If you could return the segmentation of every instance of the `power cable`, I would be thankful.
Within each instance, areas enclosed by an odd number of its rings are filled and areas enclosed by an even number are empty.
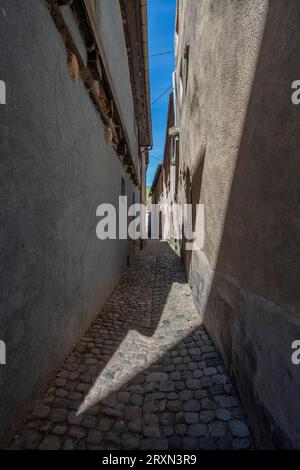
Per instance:
[[[160,100],[167,92],[173,88],[173,85],[172,85],[168,87],[168,89],[163,92],[156,100],[152,102],[151,106],[152,106]]]
[[[168,51],[154,54],[150,55],[150,58],[155,57],[166,55],[173,53],[174,53],[174,50],[170,50],[172,51]]]

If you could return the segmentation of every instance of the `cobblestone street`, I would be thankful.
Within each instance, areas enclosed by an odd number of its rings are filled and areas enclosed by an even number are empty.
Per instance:
[[[201,324],[193,303],[192,295],[179,259],[167,244],[156,242],[149,242],[145,250],[138,252],[116,288],[90,328],[61,368],[45,394],[27,419],[23,428],[12,442],[11,449],[139,449],[156,450],[179,449],[189,450],[206,449],[246,449],[252,446],[249,429],[238,399],[212,342]]]

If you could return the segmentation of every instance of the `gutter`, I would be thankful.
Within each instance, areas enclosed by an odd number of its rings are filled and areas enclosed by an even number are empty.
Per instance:
[[[143,51],[144,65],[145,76],[146,92],[147,108],[149,127],[149,135],[150,141],[149,150],[153,148],[152,123],[151,109],[150,96],[150,83],[149,60],[148,35],[148,21],[147,4],[147,0],[139,0],[140,6],[141,16],[142,38]]]

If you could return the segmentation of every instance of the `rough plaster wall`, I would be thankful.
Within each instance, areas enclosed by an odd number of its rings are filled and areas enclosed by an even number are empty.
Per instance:
[[[198,308],[236,380],[248,411],[259,447],[300,447],[300,370],[291,364],[291,342],[300,337],[299,300],[299,276],[298,269],[300,256],[299,189],[299,109],[291,104],[291,83],[298,78],[300,70],[300,5],[296,0],[248,0],[243,2],[236,0],[179,0],[179,20],[180,26],[177,65],[177,81],[180,74],[180,66],[186,44],[190,44],[190,57],[187,89],[184,93],[180,112],[181,142],[180,156],[181,176],[189,169],[192,175],[193,201],[205,204],[205,242],[203,252],[186,255],[186,263]],[[186,191],[182,183],[180,198],[185,201]]]
[[[7,366],[0,366],[0,441],[7,439],[15,424],[32,404],[53,373],[95,316],[118,280],[126,263],[127,241],[99,241],[96,236],[96,208],[101,202],[117,204],[121,189],[121,176],[125,179],[127,195],[131,201],[133,189],[112,147],[105,141],[103,126],[82,82],[73,82],[68,72],[65,47],[43,2],[34,0],[2,0],[0,11],[0,42],[3,46],[0,50],[1,79],[7,84],[7,105],[0,107],[1,184],[0,263],[1,268],[0,337],[7,344]],[[119,53],[125,55],[125,51],[120,48]]]

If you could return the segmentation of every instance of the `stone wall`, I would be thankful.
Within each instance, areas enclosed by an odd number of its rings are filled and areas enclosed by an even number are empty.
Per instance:
[[[185,253],[185,262],[199,312],[225,360],[227,367],[237,384],[259,447],[268,448],[300,448],[300,369],[291,362],[291,343],[300,337],[299,307],[300,303],[299,276],[300,245],[299,152],[300,141],[299,126],[300,109],[291,102],[291,83],[300,77],[300,6],[297,0],[245,0],[179,0],[176,45],[177,98],[179,103],[180,147],[180,170],[179,174],[180,200],[185,203],[189,195],[194,203],[205,203],[205,243],[202,252]]]
[[[129,179],[112,146],[105,140],[103,123],[81,80],[75,81],[71,79],[67,64],[66,48],[43,1],[31,0],[2,0],[0,11],[0,77],[7,85],[7,104],[0,107],[1,189],[0,264],[1,269],[0,337],[7,345],[7,364],[0,367],[0,441],[5,442],[9,437],[76,342],[90,324],[116,284],[127,261],[127,241],[99,241],[96,236],[96,208],[102,203],[118,204],[118,199],[121,194],[121,177],[125,180],[126,193],[131,202],[135,191],[138,202],[139,194]],[[136,156],[138,151],[134,130],[133,102],[125,46],[120,27],[122,20],[118,2],[103,2],[112,6],[115,17],[106,51],[108,56],[113,51],[115,63],[120,63],[125,74],[114,72],[115,87],[123,92],[120,101],[129,126],[128,131]],[[84,45],[69,7],[64,7],[63,11],[79,51],[84,54]],[[105,22],[106,9],[101,15]]]

